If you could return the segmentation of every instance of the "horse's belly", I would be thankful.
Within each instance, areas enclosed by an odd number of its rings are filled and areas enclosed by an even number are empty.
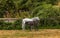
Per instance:
[[[26,24],[33,25],[33,22],[29,21],[30,22],[26,22]]]

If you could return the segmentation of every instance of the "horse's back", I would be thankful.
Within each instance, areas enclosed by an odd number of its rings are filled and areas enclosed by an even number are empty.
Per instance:
[[[33,21],[33,20],[29,18],[26,18],[22,20],[26,21]]]

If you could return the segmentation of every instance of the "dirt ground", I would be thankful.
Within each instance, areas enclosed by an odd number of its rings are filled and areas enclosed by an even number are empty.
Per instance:
[[[60,38],[60,29],[41,29],[38,31],[33,31],[35,30],[31,31],[25,30],[26,31],[18,30],[0,30],[0,38]]]

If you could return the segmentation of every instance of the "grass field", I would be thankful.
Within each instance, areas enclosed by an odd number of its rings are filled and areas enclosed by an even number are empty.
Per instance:
[[[31,31],[25,30],[26,31],[18,30],[0,30],[0,38],[60,38],[60,29],[41,29],[38,31],[33,31],[35,30]]]

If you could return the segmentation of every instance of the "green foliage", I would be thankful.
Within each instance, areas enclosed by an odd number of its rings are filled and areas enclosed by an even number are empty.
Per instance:
[[[20,19],[14,22],[15,23],[5,22],[1,20],[0,23],[0,30],[13,30],[11,29],[16,30],[21,29],[21,23],[22,21]]]
[[[37,16],[41,19],[40,20],[39,28],[60,28],[59,26],[60,24],[60,6],[59,8],[56,4],[60,1],[58,0],[0,0],[0,18],[22,18],[13,23],[5,23],[4,21],[0,21],[0,29],[21,29],[21,19],[25,17],[27,17],[31,18]],[[29,27],[28,25],[27,27]]]

